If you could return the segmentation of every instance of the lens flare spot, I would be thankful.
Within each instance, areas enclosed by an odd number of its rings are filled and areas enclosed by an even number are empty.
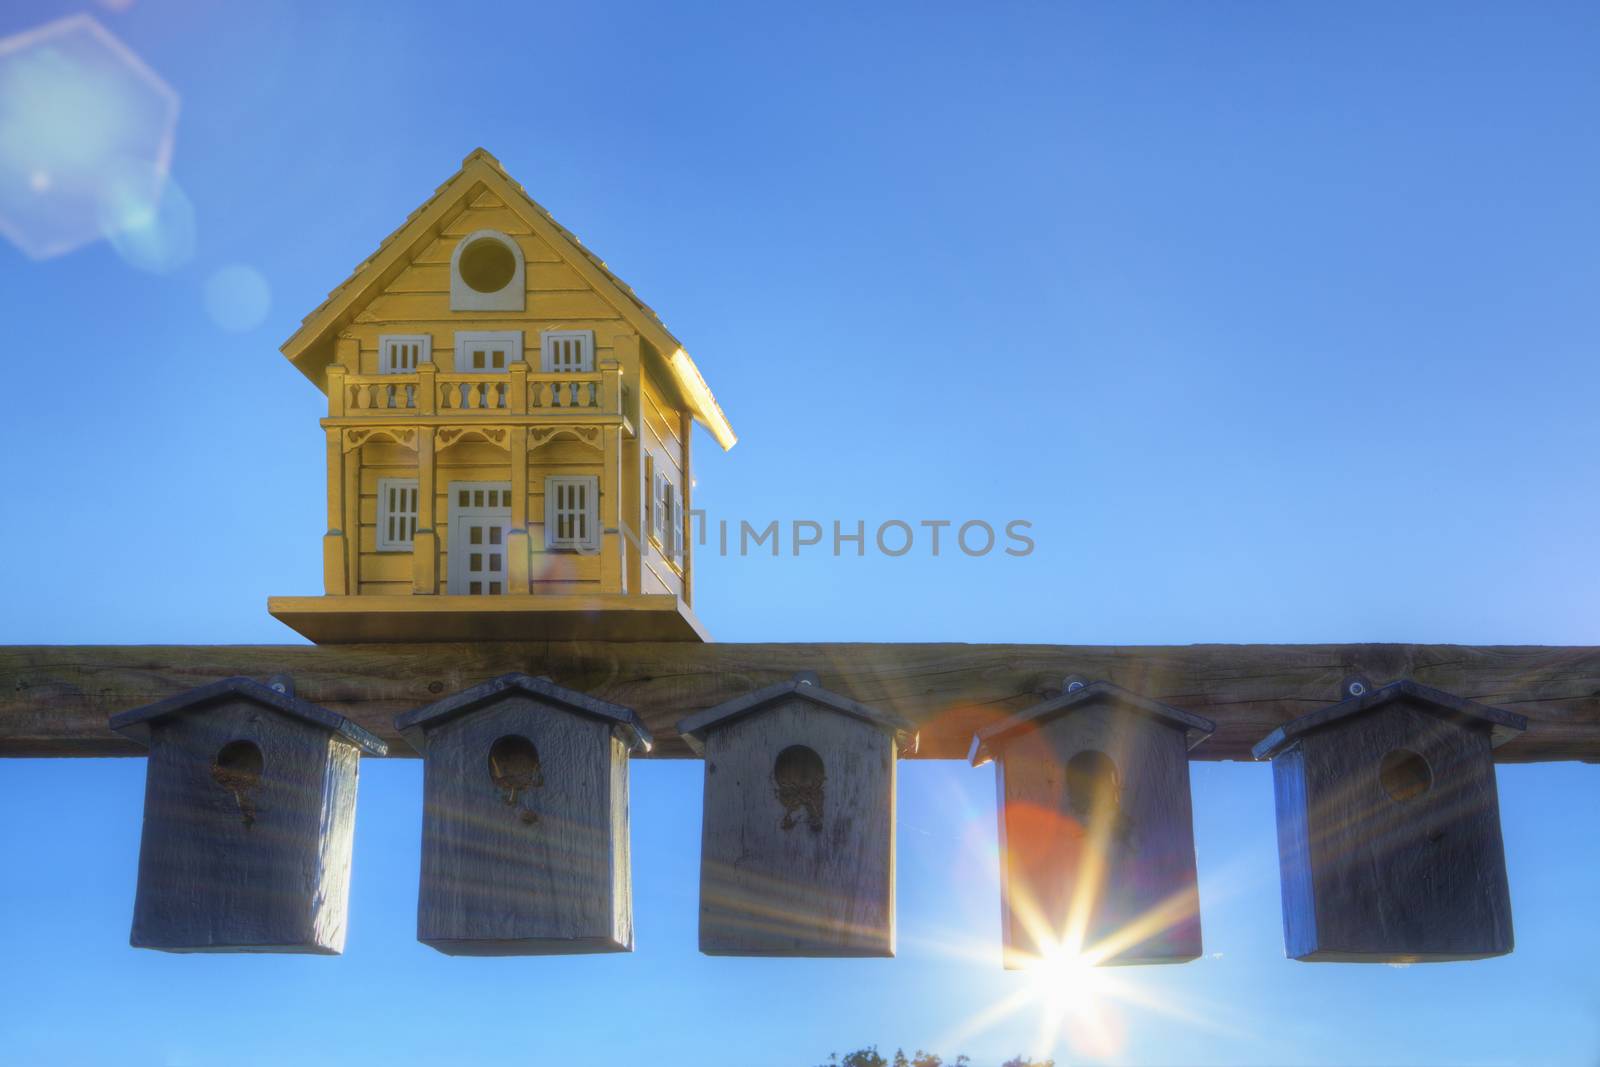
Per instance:
[[[107,235],[105,220],[130,161],[142,172],[155,176],[157,191],[168,170],[179,103],[177,94],[120,41],[90,15],[76,15],[0,40],[0,231],[28,256],[41,260],[65,253]]]
[[[205,303],[209,315],[220,328],[230,332],[245,332],[259,326],[264,320],[270,307],[270,288],[265,278],[255,269],[245,264],[232,264],[216,270],[207,281],[205,287]]]
[[[196,220],[192,204],[171,176],[164,176],[135,161],[122,160],[109,167],[101,207],[101,230],[121,258],[135,268],[158,274],[170,273],[193,258],[196,241]]]

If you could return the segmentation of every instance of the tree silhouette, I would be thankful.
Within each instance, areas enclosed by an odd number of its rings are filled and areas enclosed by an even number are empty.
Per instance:
[[[971,1059],[965,1055],[959,1055],[952,1061],[948,1062],[938,1055],[918,1049],[908,1058],[901,1048],[896,1050],[892,1059],[886,1059],[874,1045],[845,1054],[842,1058],[836,1053],[831,1054],[827,1063],[818,1067],[971,1067]],[[1020,1055],[1003,1063],[999,1067],[1055,1067],[1054,1059],[1034,1060]]]

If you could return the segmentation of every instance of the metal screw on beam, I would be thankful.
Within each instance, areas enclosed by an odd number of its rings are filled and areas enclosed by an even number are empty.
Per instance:
[[[1361,675],[1352,675],[1345,678],[1341,683],[1341,697],[1348,698],[1360,697],[1371,691],[1374,687],[1369,679]]]
[[[266,684],[270,690],[292,698],[295,694],[293,678],[288,674],[277,674],[269,677]]]

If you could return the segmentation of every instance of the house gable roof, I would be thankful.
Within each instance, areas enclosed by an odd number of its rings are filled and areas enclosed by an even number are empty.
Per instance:
[[[248,700],[284,715],[324,729],[349,741],[370,755],[383,756],[387,754],[386,742],[337,713],[244,677],[232,677],[192,689],[146,706],[118,713],[109,719],[109,728],[146,746],[150,743],[150,726],[153,721],[172,716],[200,712],[228,700]]]
[[[436,189],[427,200],[305,318],[299,328],[280,349],[319,388],[326,389],[324,369],[332,360],[337,334],[375,297],[483,190],[487,188],[541,237],[643,336],[660,359],[661,368],[678,392],[680,403],[728,450],[738,439],[689,354],[655,314],[605,263],[525,192],[486,149],[477,148],[464,159],[460,169]]]
[[[1380,688],[1373,688],[1332,705],[1296,718],[1276,729],[1252,748],[1252,755],[1258,760],[1270,758],[1303,736],[1346,718],[1372,711],[1401,699],[1407,699],[1445,717],[1486,724],[1491,733],[1491,747],[1497,747],[1527,728],[1527,718],[1505,709],[1482,704],[1409,680],[1398,680]]]
[[[968,757],[973,766],[980,766],[994,758],[994,746],[1004,738],[1024,730],[1037,728],[1058,717],[1089,707],[1108,703],[1120,708],[1148,716],[1183,732],[1187,748],[1192,749],[1215,731],[1215,724],[1210,720],[1137,694],[1105,681],[1090,682],[1074,689],[1070,678],[1062,693],[988,726],[974,735]]]
[[[684,740],[697,755],[704,756],[704,741],[707,734],[735,720],[756,713],[781,700],[797,697],[829,710],[855,718],[893,735],[902,754],[916,751],[918,736],[914,726],[899,716],[878,710],[822,688],[812,672],[802,672],[793,679],[768,686],[692,715],[679,722],[678,729]]]
[[[517,694],[532,696],[547,704],[609,723],[614,731],[630,750],[648,752],[653,744],[653,737],[638,716],[630,709],[557,685],[547,678],[510,673],[458,692],[432,704],[417,708],[396,717],[395,727],[418,753],[426,753],[426,732],[446,721]]]

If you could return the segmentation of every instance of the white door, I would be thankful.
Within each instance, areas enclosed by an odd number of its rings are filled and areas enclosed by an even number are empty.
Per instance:
[[[450,487],[449,500],[448,593],[456,595],[501,595],[508,593],[506,544],[511,514],[511,492],[509,483],[453,482]]]

